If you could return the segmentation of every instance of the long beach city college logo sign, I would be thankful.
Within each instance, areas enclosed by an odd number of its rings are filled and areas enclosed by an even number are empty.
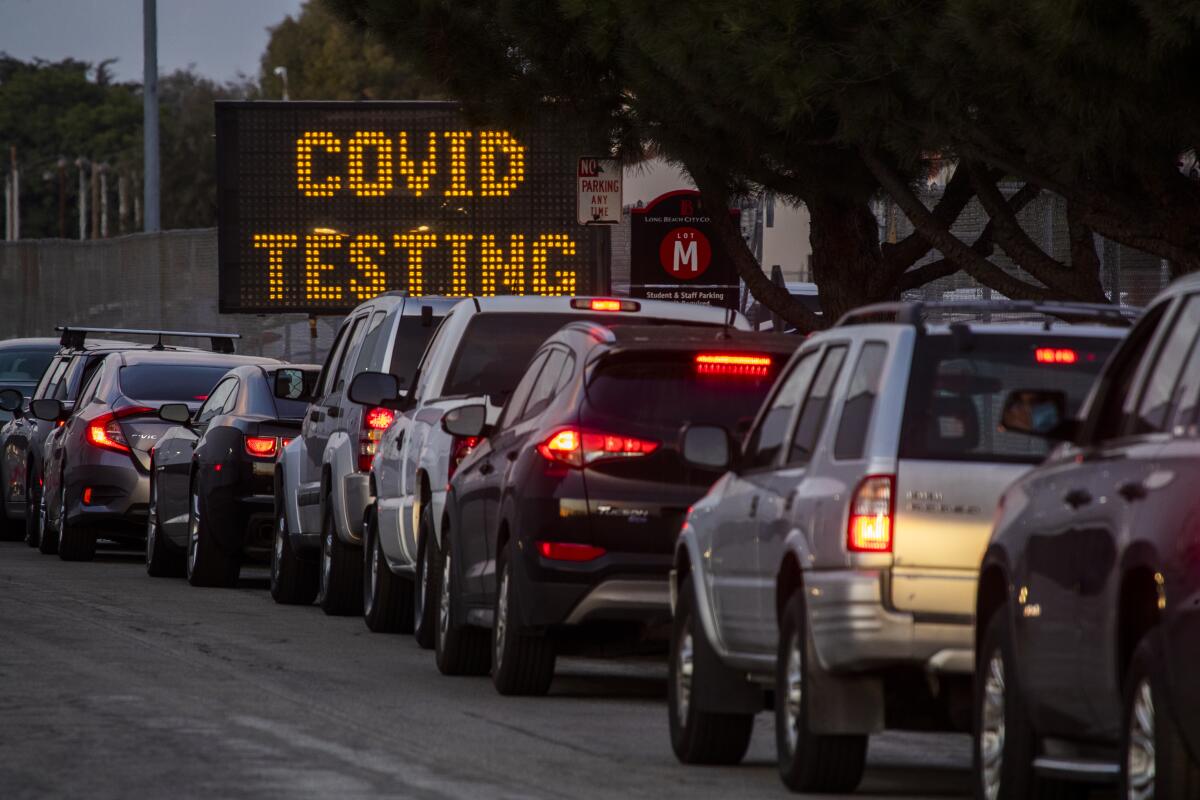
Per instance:
[[[710,265],[712,252],[708,239],[702,232],[692,227],[679,227],[672,230],[662,239],[659,250],[660,263],[666,273],[672,278],[678,280],[692,280],[703,275]]]

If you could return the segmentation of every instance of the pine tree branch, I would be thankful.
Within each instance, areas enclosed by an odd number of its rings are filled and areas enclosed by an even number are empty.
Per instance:
[[[885,243],[881,246],[883,267],[893,282],[931,249],[930,243],[920,231],[915,230],[896,244]],[[973,196],[969,178],[964,170],[957,169],[932,211],[933,216],[947,226],[952,226]]]

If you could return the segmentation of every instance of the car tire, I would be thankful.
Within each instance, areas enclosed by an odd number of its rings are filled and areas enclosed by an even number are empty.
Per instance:
[[[802,591],[795,591],[787,602],[781,621],[779,648],[776,659],[775,720],[779,773],[784,784],[793,792],[850,793],[857,787],[863,776],[869,737],[863,734],[820,734],[811,729],[809,717],[809,701],[813,690],[811,672],[814,667],[809,661],[807,614]]]
[[[314,600],[318,590],[319,579],[317,562],[312,559],[304,559],[294,549],[288,529],[285,510],[281,506],[276,512],[275,535],[273,544],[270,580],[270,592],[273,599],[277,604],[290,605],[310,605]]]
[[[160,518],[157,505],[158,495],[154,463],[150,467],[150,483],[147,522],[146,568],[148,575],[155,577],[178,577],[183,575],[185,571],[184,555],[172,548],[162,531]]]
[[[198,489],[193,478],[189,495],[188,542],[185,564],[185,571],[188,582],[195,587],[236,587],[242,566],[240,556],[232,556],[224,551],[216,541],[207,520],[207,514],[202,513]]]
[[[1163,656],[1159,630],[1153,630],[1138,644],[1125,682],[1122,723],[1120,797],[1200,798],[1200,766],[1192,759],[1179,729],[1174,719],[1163,673]]]
[[[357,548],[342,541],[336,530],[332,514],[331,501],[327,497],[322,527],[318,590],[316,601],[324,613],[331,616],[348,616],[361,614],[363,597],[362,583],[363,577],[363,559]]]
[[[438,669],[444,676],[488,675],[491,655],[489,634],[485,629],[466,625],[457,620],[455,608],[462,596],[462,580],[457,568],[456,553],[450,533],[444,529],[443,536],[442,574],[439,583],[437,610],[437,627],[435,631],[435,658]]]
[[[973,719],[974,740],[973,763],[974,796],[979,800],[995,800],[999,798],[1029,798],[1039,800],[1080,800],[1088,796],[1088,787],[1070,782],[1039,777],[1032,767],[1037,751],[1037,734],[1027,713],[1027,705],[1021,695],[1007,607],[1001,607],[995,611],[988,625],[979,651],[974,684]]]
[[[434,536],[431,507],[427,502],[422,509],[419,526],[417,567],[414,584],[413,623],[413,635],[418,645],[424,649],[431,649],[434,645],[438,591],[437,583],[441,574],[440,552]]]
[[[494,687],[502,695],[542,696],[547,693],[554,677],[556,654],[553,642],[543,635],[519,630],[520,604],[519,591],[513,579],[512,556],[513,545],[509,541],[497,570],[499,574],[494,621],[491,638],[493,664],[491,672]]]
[[[389,567],[381,544],[378,524],[377,507],[373,505],[366,510],[363,523],[363,616],[367,626],[371,631],[379,633],[411,633],[413,618],[412,604],[413,600],[412,582],[394,574]]]
[[[25,541],[27,545],[34,548],[39,547],[41,538],[40,515],[40,490],[33,474],[32,466],[31,464],[26,473],[26,486]]]
[[[694,677],[697,664],[694,658],[696,638],[706,635],[696,616],[694,608],[694,590],[690,576],[685,576],[679,588],[677,606],[673,621],[668,669],[668,707],[670,738],[673,750],[680,763],[703,765],[731,765],[740,763],[748,749],[753,731],[755,714],[715,713],[700,711],[694,702]]]
[[[57,545],[57,551],[60,558],[65,561],[90,561],[94,559],[96,548],[96,532],[85,526],[70,524],[66,512],[66,486],[65,477],[60,481],[59,492],[59,511]]]
[[[48,511],[46,507],[46,500],[43,489],[39,494],[39,502],[37,522],[38,528],[38,551],[44,555],[53,555],[57,553],[58,547],[58,532],[48,524]]]

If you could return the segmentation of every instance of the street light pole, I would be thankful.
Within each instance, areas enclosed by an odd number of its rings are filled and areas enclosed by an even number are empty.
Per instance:
[[[144,132],[144,231],[157,232],[160,227],[159,121],[156,4],[156,0],[143,0],[144,30],[144,73],[143,96]]]

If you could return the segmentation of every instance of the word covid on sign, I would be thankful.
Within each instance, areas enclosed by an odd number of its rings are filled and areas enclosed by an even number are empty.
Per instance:
[[[501,294],[568,295],[604,291],[608,280],[601,229],[581,228],[576,221],[576,176],[579,154],[587,149],[580,130],[564,120],[548,118],[522,131],[470,125],[454,103],[217,102],[217,131],[220,310],[229,313],[299,312],[339,314],[386,290],[407,290],[411,295],[482,296]]]

